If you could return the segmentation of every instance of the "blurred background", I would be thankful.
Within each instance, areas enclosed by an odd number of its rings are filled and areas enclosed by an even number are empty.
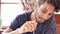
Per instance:
[[[20,3],[20,0],[0,0],[0,33],[6,28],[10,25],[11,21],[18,15],[22,13],[23,13],[23,9],[22,11],[23,7]],[[58,32],[60,34],[59,31],[60,33],[60,12],[56,12],[58,13],[54,13],[54,16],[56,20],[56,24]],[[59,9],[59,11],[60,11],[60,10]]]

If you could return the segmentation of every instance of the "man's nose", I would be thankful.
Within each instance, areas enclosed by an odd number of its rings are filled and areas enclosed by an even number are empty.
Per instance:
[[[47,20],[49,16],[47,15],[49,14],[44,14],[43,17],[46,21]]]

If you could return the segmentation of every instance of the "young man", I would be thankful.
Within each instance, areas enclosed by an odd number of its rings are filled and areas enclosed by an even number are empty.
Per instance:
[[[17,16],[15,20],[13,21],[9,27],[4,33],[15,34],[21,34],[19,33],[24,34],[57,34],[56,27],[56,25],[55,20],[51,20],[54,19],[53,16],[54,12],[57,12],[58,8],[58,6],[55,0],[46,0],[43,4],[39,5],[39,6],[35,11],[31,13],[32,12],[25,13]],[[39,3],[39,2],[38,1],[38,3]]]

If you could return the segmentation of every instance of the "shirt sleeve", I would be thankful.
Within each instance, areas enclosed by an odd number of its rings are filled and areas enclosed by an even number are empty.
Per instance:
[[[57,31],[56,27],[56,23],[54,17],[52,17],[51,22],[48,26],[45,32],[45,34],[58,34]]]
[[[13,21],[9,27],[10,28],[13,30],[17,30],[16,29],[21,27],[23,23],[24,24],[26,20],[26,17],[25,16],[27,15],[23,14],[22,15],[18,15]]]
[[[14,21],[10,23],[12,24],[8,27],[14,30],[18,28],[19,26],[19,21],[17,21],[22,18],[18,16],[13,20]],[[20,19],[18,19],[18,18],[19,18]]]

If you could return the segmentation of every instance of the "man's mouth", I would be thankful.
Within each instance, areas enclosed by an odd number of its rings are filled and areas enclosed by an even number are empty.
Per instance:
[[[45,22],[45,19],[44,18],[40,18],[39,22],[40,20],[40,24],[41,23]]]

